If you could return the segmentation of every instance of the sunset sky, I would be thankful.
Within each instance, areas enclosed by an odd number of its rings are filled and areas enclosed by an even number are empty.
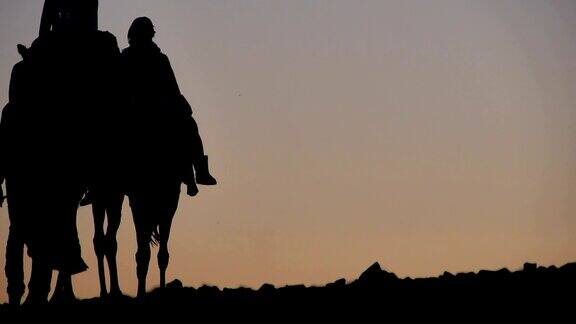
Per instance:
[[[576,1],[569,0],[100,0],[100,29],[113,32],[122,48],[127,46],[126,32],[134,17],[149,16],[156,26],[156,41],[171,60],[182,91],[192,104],[218,186],[202,188],[197,198],[182,196],[171,234],[169,280],[178,278],[190,287],[205,284],[227,287],[296,284],[325,284],[341,277],[352,279],[376,260],[400,276],[435,276],[446,270],[454,272],[507,267],[517,270],[525,260],[551,266],[576,261]],[[16,44],[30,45],[37,35],[43,0],[0,0],[0,106],[7,103],[11,67],[19,60]],[[93,224],[90,208],[81,208],[77,219],[84,256],[91,269],[74,278],[76,293],[82,297],[98,296],[96,261],[92,247]],[[120,285],[125,293],[136,293],[135,234],[126,198],[119,240]],[[9,223],[6,207],[0,210],[0,267],[4,267],[4,252]],[[159,284],[154,248],[148,283],[151,289]],[[0,275],[0,302],[7,301],[4,271]],[[50,184],[38,183],[38,190],[50,190]],[[47,206],[46,217],[55,217]]]

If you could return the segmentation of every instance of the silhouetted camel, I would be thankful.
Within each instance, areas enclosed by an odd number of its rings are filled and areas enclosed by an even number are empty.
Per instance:
[[[168,59],[152,40],[155,34],[154,27],[149,18],[142,17],[136,19],[131,26],[128,35],[130,46],[122,52],[122,66],[125,77],[125,90],[130,103],[129,108],[130,127],[127,142],[131,144],[127,148],[131,163],[128,169],[128,195],[136,229],[138,248],[136,255],[138,283],[138,296],[143,296],[146,292],[146,280],[150,257],[150,242],[159,244],[158,261],[160,272],[160,286],[164,287],[166,283],[166,272],[169,261],[168,243],[172,221],[178,205],[180,187],[183,182],[188,185],[188,194],[194,196],[197,192],[196,183],[211,185],[216,184],[216,180],[208,172],[207,158],[203,152],[202,142],[190,107],[180,92],[176,79]],[[194,167],[196,171],[196,179],[194,179]]]
[[[61,292],[72,292],[71,287],[70,275],[85,270],[86,266],[80,255],[75,223],[76,212],[75,208],[77,181],[63,178],[59,183],[49,183],[50,175],[55,164],[49,163],[42,165],[35,163],[42,154],[44,145],[38,139],[39,133],[47,137],[51,137],[40,130],[39,123],[48,119],[34,115],[41,103],[34,95],[42,91],[34,82],[37,77],[41,78],[42,64],[31,63],[29,57],[31,51],[19,44],[18,49],[24,60],[15,65],[10,82],[10,102],[2,114],[1,138],[3,153],[2,178],[6,179],[10,225],[10,229],[6,250],[6,262],[5,269],[8,280],[8,292],[10,304],[19,305],[24,292],[23,253],[25,244],[32,259],[32,271],[26,303],[42,303],[46,301],[50,288],[50,280],[53,269],[57,269],[63,276],[58,281],[55,296],[61,296]],[[43,183],[50,186],[52,191],[38,192],[34,183]],[[51,232],[56,232],[57,236],[50,238]],[[29,201],[34,196],[34,202]]]
[[[73,294],[71,276],[88,269],[82,258],[76,225],[76,215],[79,201],[83,190],[109,171],[100,167],[105,152],[115,157],[116,150],[109,147],[110,142],[119,142],[118,137],[110,141],[109,137],[116,135],[114,131],[103,135],[95,132],[104,128],[111,130],[115,121],[110,111],[115,109],[111,99],[115,94],[114,85],[116,78],[112,74],[118,71],[119,50],[115,38],[109,33],[97,31],[93,23],[84,23],[97,17],[93,0],[83,2],[66,0],[53,2],[67,5],[45,10],[48,16],[54,8],[59,13],[48,20],[48,30],[41,28],[41,35],[33,43],[29,51],[30,61],[24,65],[26,73],[15,82],[14,89],[19,98],[10,103],[8,111],[3,112],[3,121],[8,120],[9,135],[1,137],[2,157],[1,175],[6,179],[11,227],[7,249],[6,271],[12,277],[9,290],[15,289],[13,303],[19,303],[23,289],[16,291],[21,281],[22,241],[28,248],[28,252],[32,259],[32,272],[29,285],[28,303],[45,303],[50,290],[52,270],[60,271],[54,297],[62,296],[74,298]]]
[[[45,0],[40,27],[40,37],[52,38],[50,33],[61,33],[72,34],[79,39],[84,38],[93,44],[86,44],[78,43],[79,49],[92,47],[87,56],[94,60],[104,62],[105,71],[112,71],[117,70],[117,66],[113,63],[118,57],[119,51],[114,38],[111,34],[98,32],[98,0],[92,0],[76,1],[72,0]],[[112,278],[112,289],[113,293],[119,293],[115,257],[115,237],[120,219],[119,212],[109,211],[108,230],[112,239],[102,239],[100,233],[103,232],[104,212],[99,203],[94,205],[95,227],[95,250],[97,250],[99,274],[103,277],[103,255],[107,256]],[[106,107],[114,96],[113,91],[101,91],[99,98],[105,98],[98,103],[102,104],[96,110],[85,107],[77,107],[88,112],[85,116],[90,118],[84,121],[88,124],[87,132],[91,132],[96,127],[101,127],[102,121],[110,118],[108,111],[116,107]],[[70,274],[60,271],[53,300],[69,300],[74,298]],[[97,91],[107,88],[107,90],[114,89],[112,78],[101,79],[105,72],[99,78],[97,73],[85,73],[84,78],[91,79],[86,85]],[[93,154],[97,155],[102,152],[99,148],[109,146],[108,136],[99,136],[100,138],[92,137],[87,142],[92,144],[92,147],[87,147],[83,150],[91,150]],[[94,184],[95,180],[107,172],[99,172],[94,168],[100,168],[101,162],[94,160],[87,163],[88,168],[82,172],[88,174],[89,184]],[[107,127],[106,131],[114,136],[113,127]],[[110,148],[109,155],[114,155],[114,151]],[[70,43],[77,41],[71,38]],[[72,44],[62,44],[67,47]]]

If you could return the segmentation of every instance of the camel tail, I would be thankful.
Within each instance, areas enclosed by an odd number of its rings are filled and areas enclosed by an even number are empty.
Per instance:
[[[158,246],[160,242],[160,236],[159,229],[159,225],[157,225],[155,226],[150,238],[150,243],[154,246]]]

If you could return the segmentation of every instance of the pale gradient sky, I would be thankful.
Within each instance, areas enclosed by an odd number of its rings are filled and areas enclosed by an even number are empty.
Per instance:
[[[171,59],[182,90],[193,106],[219,186],[203,189],[197,198],[182,197],[171,237],[170,279],[179,278],[187,285],[248,286],[258,288],[262,283],[287,284],[323,284],[341,277],[352,279],[375,260],[401,276],[434,276],[446,270],[454,272],[503,267],[519,268],[524,261],[559,265],[576,259],[576,8],[574,0],[241,0],[100,0],[100,27],[117,35],[121,48],[126,46],[126,32],[134,17],[149,15],[157,26],[157,42]],[[0,0],[0,104],[6,104],[11,67],[18,61],[16,43],[30,44],[36,36],[43,0]],[[96,264],[91,242],[93,228],[90,209],[82,208],[77,219],[85,258],[91,270],[75,277],[76,291],[82,298],[98,295]],[[120,284],[126,293],[135,294],[136,281],[134,256],[136,243],[127,201],[119,238]],[[0,264],[3,268],[8,221],[6,208],[0,211]],[[159,284],[154,256],[148,286]],[[4,273],[0,275],[0,301],[6,301]]]

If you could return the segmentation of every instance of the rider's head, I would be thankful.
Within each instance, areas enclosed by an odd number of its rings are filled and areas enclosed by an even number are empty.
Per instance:
[[[98,29],[97,23],[98,7],[98,0],[56,0],[54,8],[55,12],[54,30],[65,31],[73,31],[77,32],[90,31],[94,31]]]
[[[147,17],[139,17],[134,20],[128,32],[128,40],[130,45],[141,43],[151,42],[155,34],[154,26],[151,20]]]

